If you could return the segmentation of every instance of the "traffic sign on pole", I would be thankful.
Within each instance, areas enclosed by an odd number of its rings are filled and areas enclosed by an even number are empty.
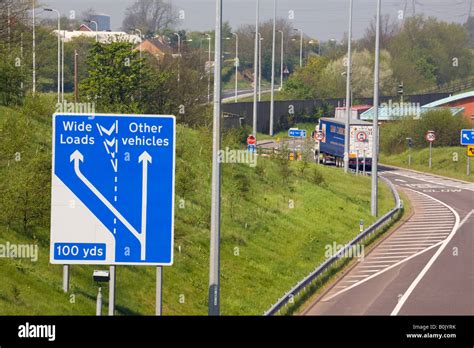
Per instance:
[[[288,132],[288,136],[290,137],[305,138],[306,138],[306,131],[304,130],[299,129],[295,128],[290,128]]]
[[[431,143],[435,141],[436,139],[436,135],[434,131],[428,131],[425,136],[425,139],[429,142]]]
[[[461,145],[474,145],[474,129],[464,129],[462,130],[461,131],[461,137],[460,141]]]
[[[175,159],[175,116],[158,115],[54,114],[53,119],[52,209],[51,228],[50,261],[54,264],[168,265],[173,263],[174,185]]]
[[[255,145],[256,143],[256,137],[252,135],[249,135],[247,139],[247,144],[250,145]]]

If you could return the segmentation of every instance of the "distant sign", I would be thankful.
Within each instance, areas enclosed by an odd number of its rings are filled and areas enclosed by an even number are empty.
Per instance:
[[[434,142],[436,140],[436,136],[434,131],[428,131],[425,136],[425,139],[429,142]]]
[[[256,145],[253,144],[249,144],[248,147],[248,151],[251,152],[256,152]]]
[[[290,128],[288,132],[288,136],[291,137],[306,138],[306,131],[304,130],[299,129],[295,128]]]
[[[248,145],[252,145],[256,144],[256,140],[255,136],[251,135],[249,135],[247,139],[247,143]]]
[[[53,145],[50,262],[54,264],[79,264],[168,265],[172,263],[173,257],[175,144],[175,116],[161,115],[54,114],[53,119]]]
[[[474,145],[474,129],[463,129],[461,132],[461,137],[460,141],[461,145]]]
[[[474,145],[468,145],[467,148],[467,156],[472,157],[474,157]]]
[[[360,142],[364,142],[367,141],[368,137],[366,132],[364,131],[360,131],[356,133],[356,140]]]

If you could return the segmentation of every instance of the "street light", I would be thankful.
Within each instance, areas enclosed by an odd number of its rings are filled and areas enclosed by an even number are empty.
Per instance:
[[[140,42],[139,49],[139,56],[141,60],[142,58],[142,48],[141,44],[142,40],[142,31],[139,29],[135,29],[133,30],[139,33]]]
[[[316,40],[311,40],[307,43],[311,44],[315,44],[317,41],[318,45],[318,53],[319,57],[321,55],[320,46],[320,42],[319,40],[315,41]]]
[[[280,86],[279,90],[281,91],[283,88],[283,79],[284,61],[284,32],[281,30],[277,31],[281,33],[281,54],[280,61],[281,59],[280,74]]]
[[[259,34],[259,62],[258,66],[259,70],[258,87],[258,100],[260,103],[261,99],[261,89],[262,71],[262,46],[263,36],[262,38],[260,32]]]
[[[276,9],[277,5],[276,0],[274,0],[274,11],[273,18],[272,41],[272,49],[271,78],[271,92],[270,115],[270,121],[269,132],[270,136],[273,136],[273,132],[274,110],[274,93],[275,71],[275,66],[276,32]]]
[[[351,76],[352,54],[351,44],[352,38],[352,18],[353,0],[350,0],[349,11],[349,19],[348,42],[347,64],[346,81],[346,114],[345,125],[344,160],[344,171],[347,173],[349,170],[349,161],[350,143],[349,145],[350,137],[350,129],[351,107]]]
[[[205,35],[207,38],[209,44],[208,51],[208,104],[210,104],[211,95],[210,92],[211,73],[211,39],[212,39],[210,34],[205,33]]]
[[[239,58],[238,56],[239,52],[239,39],[238,34],[234,33],[231,34],[236,38],[235,57],[235,101],[237,104],[238,98],[238,76]]]
[[[179,85],[180,79],[180,69],[181,51],[181,37],[179,33],[173,33],[174,36],[175,34],[178,38],[178,78],[177,76],[178,83]]]
[[[35,13],[35,6],[36,8],[35,0],[33,0],[32,5],[32,30],[33,28],[32,35],[32,71],[32,92],[33,96],[35,96],[36,90],[36,44]]]
[[[257,95],[258,65],[258,58],[259,36],[259,0],[256,0],[256,16],[255,31],[254,54],[254,89],[253,112],[253,131],[252,133],[255,138],[257,134]]]
[[[90,23],[88,24],[93,23],[95,24],[96,32],[96,44],[98,41],[98,23],[96,21],[92,20],[86,20],[83,22]]]
[[[57,55],[57,63],[58,67],[57,74],[57,98],[58,104],[60,101],[60,88],[61,82],[60,84],[61,72],[61,65],[60,67],[61,61],[61,41],[60,34],[60,13],[58,10],[50,8],[44,8],[44,11],[49,12],[54,12],[57,14],[58,22],[58,39],[57,46],[58,44]]]
[[[303,31],[300,29],[296,29],[296,28],[293,30],[301,32],[300,33],[300,67],[302,67],[303,53]]]
[[[374,108],[373,127],[372,161],[371,174],[372,178],[371,201],[371,212],[372,216],[378,216],[378,154],[379,128],[378,124],[379,92],[379,75],[380,71],[379,67],[380,55],[380,27],[381,5],[381,0],[377,0],[376,32],[375,47],[375,55],[374,78],[374,100],[373,104]]]

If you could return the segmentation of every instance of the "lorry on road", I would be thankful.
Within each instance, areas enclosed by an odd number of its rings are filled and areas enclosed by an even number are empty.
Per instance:
[[[319,123],[316,127],[316,131],[319,135],[320,140],[316,141],[315,154],[315,159],[318,160],[318,155],[323,164],[333,164],[339,167],[344,165],[345,122],[344,119],[328,118],[324,117],[319,119]],[[373,129],[372,123],[355,119],[350,119],[349,165],[352,169],[359,165],[359,169],[364,168],[370,171],[372,162]]]

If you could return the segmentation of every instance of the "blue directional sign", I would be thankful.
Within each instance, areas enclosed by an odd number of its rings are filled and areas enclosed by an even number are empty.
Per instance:
[[[464,129],[462,130],[461,131],[461,145],[474,145],[474,129]]]
[[[291,137],[306,138],[306,131],[304,130],[291,128],[288,132],[288,136]]]
[[[251,152],[256,152],[256,145],[254,144],[249,144],[248,147],[248,151]]]
[[[50,260],[54,264],[96,264],[171,265],[173,259],[175,141],[175,117],[159,115],[120,115],[54,114],[53,120],[52,202]]]

